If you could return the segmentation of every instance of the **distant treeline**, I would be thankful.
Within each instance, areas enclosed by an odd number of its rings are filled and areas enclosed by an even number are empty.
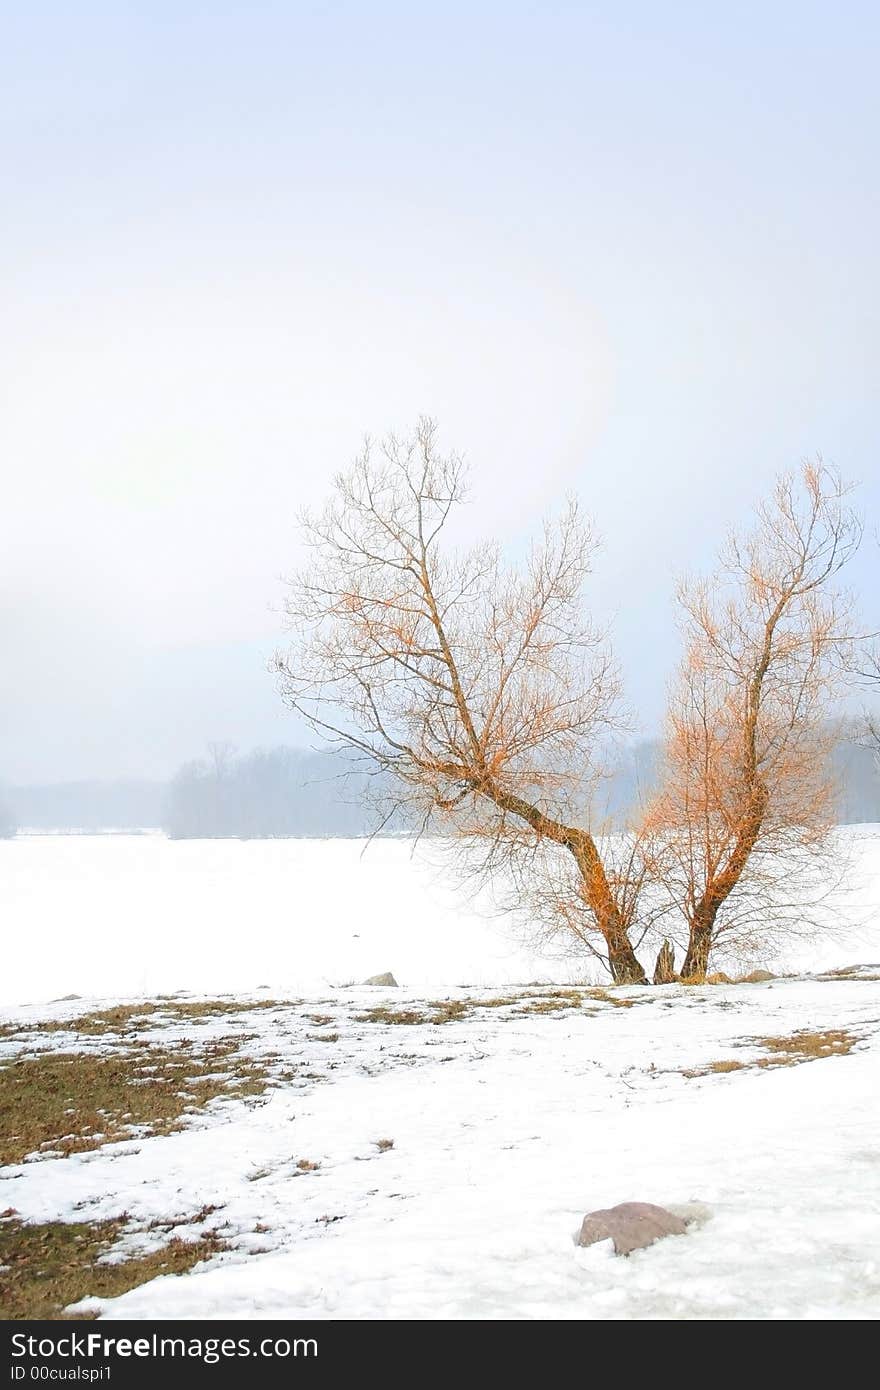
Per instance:
[[[365,773],[339,755],[278,746],[238,756],[226,745],[213,745],[206,757],[185,764],[170,783],[151,781],[83,782],[0,789],[0,838],[14,835],[17,829],[89,831],[163,829],[173,838],[359,837],[374,831],[376,814],[369,792],[374,788]],[[880,822],[880,765],[873,751],[855,741],[841,741],[836,754],[840,823]],[[622,751],[614,774],[599,790],[597,811],[615,822],[654,784],[660,744],[646,740]],[[408,827],[399,821],[386,827],[385,833],[405,833]]]
[[[287,747],[259,750],[237,757],[229,748],[213,746],[207,758],[190,762],[180,769],[167,790],[162,825],[172,839],[227,837],[254,838],[326,836],[355,837],[370,833],[374,825],[366,803],[368,778],[349,761],[327,753],[311,753]]]

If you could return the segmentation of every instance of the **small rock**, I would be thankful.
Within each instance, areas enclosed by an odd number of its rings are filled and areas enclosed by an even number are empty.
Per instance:
[[[391,972],[386,972],[368,978],[362,982],[364,985],[375,986],[398,987],[398,983]]]
[[[588,1246],[605,1239],[612,1239],[616,1255],[627,1255],[635,1250],[645,1247],[666,1236],[686,1234],[687,1222],[662,1207],[646,1202],[626,1202],[607,1209],[602,1209],[586,1214],[577,1239],[577,1246]]]
[[[70,1002],[79,1000],[83,997],[75,993],[71,993],[49,1002]]]

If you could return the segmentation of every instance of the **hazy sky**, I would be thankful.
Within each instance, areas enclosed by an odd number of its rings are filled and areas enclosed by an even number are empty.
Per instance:
[[[280,708],[264,663],[279,637],[280,574],[297,564],[296,514],[356,452],[361,438],[431,413],[473,466],[474,498],[467,525],[517,543],[566,488],[582,494],[607,541],[593,589],[600,610],[616,614],[617,647],[645,729],[656,726],[675,652],[670,599],[674,572],[705,564],[728,522],[741,516],[779,469],[818,449],[863,483],[863,505],[880,522],[879,7],[860,3],[456,3],[87,3],[0,4],[2,502],[0,517],[0,781],[167,774],[212,738],[242,746],[303,739]],[[877,610],[878,549],[866,548],[854,577]]]

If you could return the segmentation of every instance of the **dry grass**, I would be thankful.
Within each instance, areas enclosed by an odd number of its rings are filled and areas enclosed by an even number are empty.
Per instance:
[[[518,1012],[526,1015],[531,1014],[535,1015],[554,1014],[567,1009],[580,1008],[583,1004],[583,994],[580,990],[560,989],[536,997],[523,1004]]]
[[[57,1222],[27,1225],[10,1212],[0,1219],[0,1316],[3,1320],[89,1318],[96,1314],[64,1314],[64,1308],[88,1296],[113,1298],[157,1276],[183,1273],[225,1248],[223,1241],[212,1232],[192,1242],[173,1237],[161,1250],[113,1264],[102,1262],[125,1225],[124,1219],[72,1224]]]
[[[397,1025],[412,1025],[430,1022],[427,1015],[419,1011],[410,1009],[395,1009],[385,1006],[377,1006],[355,1016],[355,1021],[363,1023]]]
[[[427,1001],[424,1006],[396,1008],[385,1005],[377,1005],[355,1016],[356,1022],[395,1025],[442,1025],[471,1018],[482,1010],[511,1009],[509,1021],[524,1015],[550,1015],[559,1014],[566,1010],[582,1008],[586,999],[619,1008],[629,1008],[641,1000],[619,997],[603,988],[548,988],[521,993],[481,998],[434,1000]]]
[[[21,1056],[0,1065],[0,1165],[18,1163],[35,1153],[65,1156],[143,1133],[166,1134],[183,1127],[186,1117],[217,1098],[250,1096],[263,1093],[269,1081],[262,1066],[240,1054],[240,1046],[247,1038],[220,1038],[197,1048],[189,1040],[167,1045],[142,1044],[111,1052],[63,1052]]]
[[[832,1030],[816,1031],[802,1030],[788,1036],[762,1038],[756,1041],[772,1055],[758,1061],[757,1065],[763,1067],[786,1066],[829,1057],[847,1055],[860,1038],[846,1030]]]
[[[818,1031],[802,1030],[791,1035],[774,1037],[757,1038],[749,1040],[770,1054],[748,1063],[735,1060],[716,1061],[700,1067],[682,1070],[682,1075],[688,1078],[697,1078],[712,1074],[721,1074],[750,1069],[768,1069],[799,1064],[835,1056],[847,1055],[860,1038],[846,1030],[828,1030]]]
[[[725,1074],[746,1069],[746,1064],[735,1060],[721,1060],[710,1063],[704,1067],[684,1070],[680,1073],[689,1079],[710,1074]]]
[[[591,988],[586,991],[587,997],[595,1001],[605,1003],[618,1008],[632,1008],[637,1001],[632,998],[616,997],[603,988]]]
[[[472,1005],[470,1001],[448,999],[440,1001],[429,1001],[429,1007],[433,1010],[433,1015],[429,1021],[436,1026],[457,1021],[465,1017],[471,1011]]]
[[[254,1036],[246,1033],[206,1038],[201,1027],[219,1019],[298,1006],[269,999],[262,1000],[161,998],[85,1012],[76,1018],[4,1026],[4,1038],[22,1044],[18,1055],[0,1060],[0,1165],[20,1162],[32,1155],[61,1156],[92,1149],[106,1143],[153,1134],[166,1134],[183,1127],[188,1116],[215,1100],[258,1095],[269,1085],[268,1069],[278,1058],[265,1056],[259,1063],[243,1055],[241,1050]],[[195,1036],[168,1042],[142,1033],[182,1025]],[[30,1051],[44,1039],[52,1039],[63,1051]],[[336,1041],[336,1034],[321,1034],[322,1040]]]
[[[484,1007],[497,1007],[517,1001],[504,999],[484,1001],[448,999],[427,1001],[423,1009],[408,1008],[396,1009],[386,1006],[376,1006],[355,1017],[358,1022],[411,1025],[421,1024],[442,1025],[462,1020],[471,1015],[474,1009]]]
[[[140,1031],[154,1023],[182,1022],[200,1024],[225,1015],[238,1015],[250,1012],[294,1007],[274,1000],[257,1001],[215,1000],[190,1001],[173,999],[145,1001],[90,1012],[65,1020],[56,1019],[18,1025],[10,1024],[3,1025],[3,1035],[12,1038],[71,1031],[81,1036],[125,1035]]]
[[[516,1006],[523,1003],[523,999],[528,996],[505,995],[492,997],[473,1002],[475,1006],[484,1009],[497,1009]]]

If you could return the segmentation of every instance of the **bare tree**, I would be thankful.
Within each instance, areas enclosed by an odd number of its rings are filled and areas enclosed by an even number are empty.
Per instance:
[[[648,817],[651,830],[660,848],[653,870],[684,919],[688,934],[682,977],[704,979],[712,949],[718,944],[769,945],[774,933],[791,924],[797,898],[792,878],[802,887],[804,872],[828,844],[834,790],[829,761],[834,741],[833,713],[855,641],[850,600],[838,583],[838,575],[861,541],[861,528],[839,475],[819,460],[780,480],[770,501],[759,508],[753,532],[729,537],[718,572],[708,581],[684,584],[679,593],[687,649],[669,704],[664,781]]]
[[[873,692],[880,691],[880,636],[875,630],[871,635],[864,650],[859,673],[862,681]],[[880,771],[880,716],[875,709],[867,709],[864,715],[863,731],[867,745],[873,751],[876,765]]]
[[[569,858],[577,875],[582,930],[600,941],[614,980],[627,983],[645,980],[627,931],[627,910],[605,867],[596,838],[581,821],[599,765],[602,742],[618,721],[619,682],[603,636],[583,614],[582,590],[598,543],[573,500],[519,567],[506,565],[493,542],[460,552],[441,545],[465,495],[465,472],[460,456],[438,452],[434,422],[423,419],[411,437],[366,445],[350,472],[336,477],[334,497],[319,516],[303,518],[314,561],[290,583],[286,609],[294,636],[291,650],[275,659],[283,697],[323,737],[359,751],[373,768],[393,777],[395,809],[417,814],[422,827],[439,822],[477,850],[485,866],[514,868],[550,847]]]

